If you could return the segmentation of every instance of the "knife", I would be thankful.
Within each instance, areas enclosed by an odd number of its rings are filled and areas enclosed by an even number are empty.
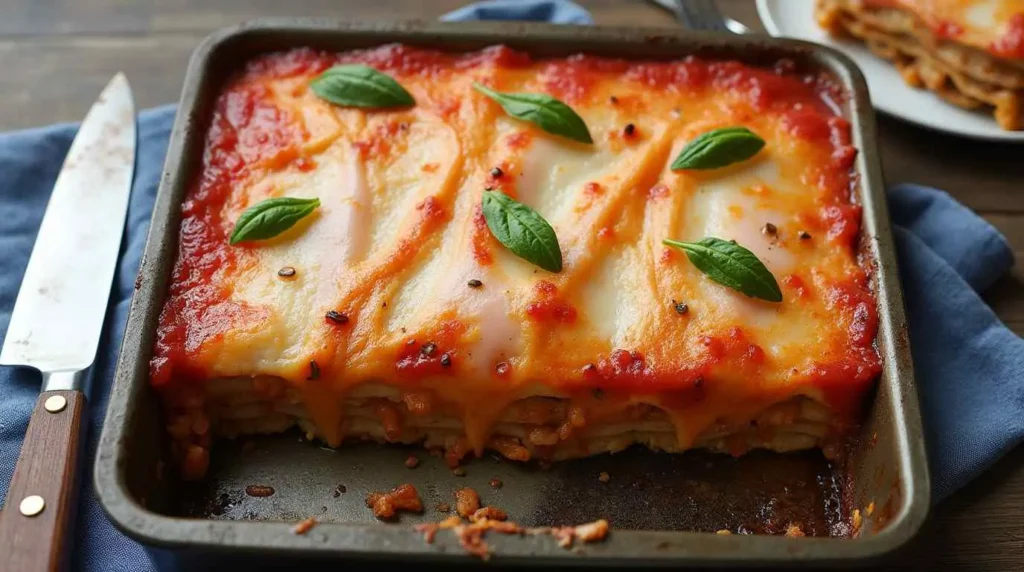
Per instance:
[[[106,86],[82,122],[55,183],[23,279],[0,354],[0,365],[33,367],[42,374],[42,390],[34,408],[0,516],[0,551],[4,569],[25,572],[61,570],[66,563],[73,517],[84,409],[86,373],[95,359],[118,257],[135,163],[136,125],[131,89],[124,75],[119,72]]]

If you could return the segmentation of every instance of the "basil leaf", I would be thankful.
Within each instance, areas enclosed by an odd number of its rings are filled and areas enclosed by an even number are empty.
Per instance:
[[[494,237],[514,254],[546,270],[558,273],[562,268],[562,256],[555,232],[546,220],[538,213],[528,206],[518,202],[500,191],[484,191],[482,202],[482,210],[489,229]]]
[[[719,283],[741,292],[748,296],[774,302],[782,302],[782,292],[774,276],[754,254],[734,241],[727,241],[713,237],[707,237],[693,243],[664,239],[663,243],[683,250],[692,264],[711,279]]]
[[[365,108],[388,108],[415,105],[414,99],[396,80],[368,66],[355,64],[336,66],[328,69],[310,83],[311,88],[319,97],[337,105]]]
[[[751,158],[759,152],[765,145],[765,141],[760,137],[745,127],[727,127],[703,133],[686,145],[670,166],[672,170],[689,169],[703,170],[719,168]]]
[[[513,117],[534,123],[544,131],[583,143],[593,144],[592,137],[583,119],[570,107],[557,99],[544,94],[522,93],[503,93],[494,91],[479,83],[473,83],[474,89],[500,104],[506,113]]]
[[[235,244],[242,241],[268,239],[276,236],[295,225],[298,221],[310,214],[320,205],[320,200],[316,198],[306,199],[287,197],[280,197],[265,200],[249,208],[240,216],[230,237],[230,244]]]

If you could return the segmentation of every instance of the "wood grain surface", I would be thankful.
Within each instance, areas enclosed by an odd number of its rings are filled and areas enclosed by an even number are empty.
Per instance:
[[[48,391],[40,394],[30,420],[21,451],[6,497],[6,503],[0,515],[0,569],[21,572],[53,572],[65,569],[68,560],[79,472],[80,443],[83,430],[82,415],[86,400],[81,391]],[[43,501],[41,513],[25,515],[20,511],[21,501],[32,496],[41,497]],[[66,405],[59,410],[51,412],[44,407],[46,400],[55,397],[64,397]]]
[[[0,14],[0,130],[80,119],[112,74],[123,70],[131,81],[139,108],[177,101],[189,54],[202,37],[215,29],[247,19],[268,16],[305,16],[365,20],[433,18],[462,5],[464,0],[292,0],[287,2],[271,0],[5,0]],[[1024,250],[1024,146],[977,142],[944,135],[880,116],[881,150],[887,183],[916,182],[943,188],[997,226],[1009,238],[1019,258]],[[1024,570],[1024,448],[1018,448],[960,493],[936,508],[925,530],[907,551],[879,570],[961,570],[984,571]],[[663,26],[676,25],[668,13],[643,0],[580,0],[599,24]],[[1019,267],[987,292],[985,298],[1013,331],[1024,333],[1024,274]],[[752,0],[721,0],[723,11],[761,31]],[[984,383],[968,379],[964,383]]]

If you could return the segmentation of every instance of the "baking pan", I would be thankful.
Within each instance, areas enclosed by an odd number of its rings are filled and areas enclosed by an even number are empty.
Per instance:
[[[549,537],[491,534],[486,538],[497,562],[538,565],[739,565],[862,564],[902,547],[922,525],[929,503],[929,482],[902,300],[877,151],[874,117],[863,76],[846,57],[828,48],[796,41],[662,29],[580,27],[519,23],[357,23],[292,19],[254,21],[213,34],[197,48],[191,59],[121,351],[95,467],[96,490],[104,508],[116,526],[144,543],[179,550],[187,556],[217,556],[297,559],[382,558],[442,562],[472,562],[448,531],[428,545],[410,524],[443,520],[434,503],[451,502],[454,489],[469,486],[480,492],[485,503],[501,507],[519,524],[530,526],[581,524],[599,517],[608,518],[613,530],[607,540],[566,550]],[[403,467],[411,448],[359,444],[331,450],[303,440],[298,433],[217,444],[206,482],[184,485],[162,468],[166,444],[157,399],[148,382],[148,370],[157,322],[177,248],[181,203],[195,172],[213,102],[225,78],[255,54],[305,46],[338,52],[394,42],[459,52],[501,43],[539,57],[580,53],[627,58],[674,59],[690,54],[767,65],[787,57],[802,71],[829,73],[846,92],[841,111],[849,120],[857,149],[857,192],[864,214],[861,248],[873,263],[872,277],[879,306],[878,348],[884,364],[860,434],[840,467],[828,464],[817,451],[789,456],[756,452],[739,459],[697,452],[675,455],[635,451],[555,464],[548,469],[485,457],[465,465],[466,475],[458,478],[437,459],[416,450],[423,462],[415,471]],[[416,485],[424,499],[425,515],[403,517],[400,524],[376,523],[363,501],[370,490],[386,490],[405,481]],[[809,537],[794,538],[778,535],[792,519],[803,523]],[[295,522],[314,516],[321,523],[303,536],[292,533]],[[273,497],[247,496],[247,485],[273,486]],[[713,534],[718,529],[776,534]],[[504,482],[500,490],[488,486],[493,477]],[[612,477],[607,483],[597,480],[603,470]]]

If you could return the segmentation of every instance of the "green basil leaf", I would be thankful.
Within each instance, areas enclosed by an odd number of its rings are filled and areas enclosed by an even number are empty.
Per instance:
[[[336,66],[328,69],[310,83],[311,89],[320,97],[336,105],[366,108],[388,108],[414,105],[415,101],[409,93],[393,78],[368,66],[354,64]]]
[[[692,264],[699,270],[713,280],[749,296],[772,302],[782,302],[782,292],[774,276],[754,254],[734,241],[727,241],[713,237],[707,237],[693,243],[664,239],[663,243],[683,250]]]
[[[560,272],[562,268],[562,256],[555,232],[546,220],[538,213],[528,206],[518,202],[500,191],[484,191],[482,205],[483,215],[493,236],[514,254],[550,272]]]
[[[280,197],[265,200],[247,209],[239,218],[230,237],[230,244],[235,244],[242,241],[268,239],[276,236],[295,225],[298,221],[310,214],[320,205],[320,200],[316,198],[306,199],[287,197]]]
[[[513,117],[534,123],[544,131],[583,143],[593,144],[592,137],[583,119],[570,107],[557,99],[544,94],[522,93],[503,93],[494,91],[479,83],[473,83],[474,89],[500,104],[506,113]]]
[[[673,162],[671,166],[671,170],[691,169],[702,170],[719,168],[749,159],[758,153],[765,146],[765,141],[760,137],[745,127],[728,127],[707,132],[702,134],[687,144]]]

